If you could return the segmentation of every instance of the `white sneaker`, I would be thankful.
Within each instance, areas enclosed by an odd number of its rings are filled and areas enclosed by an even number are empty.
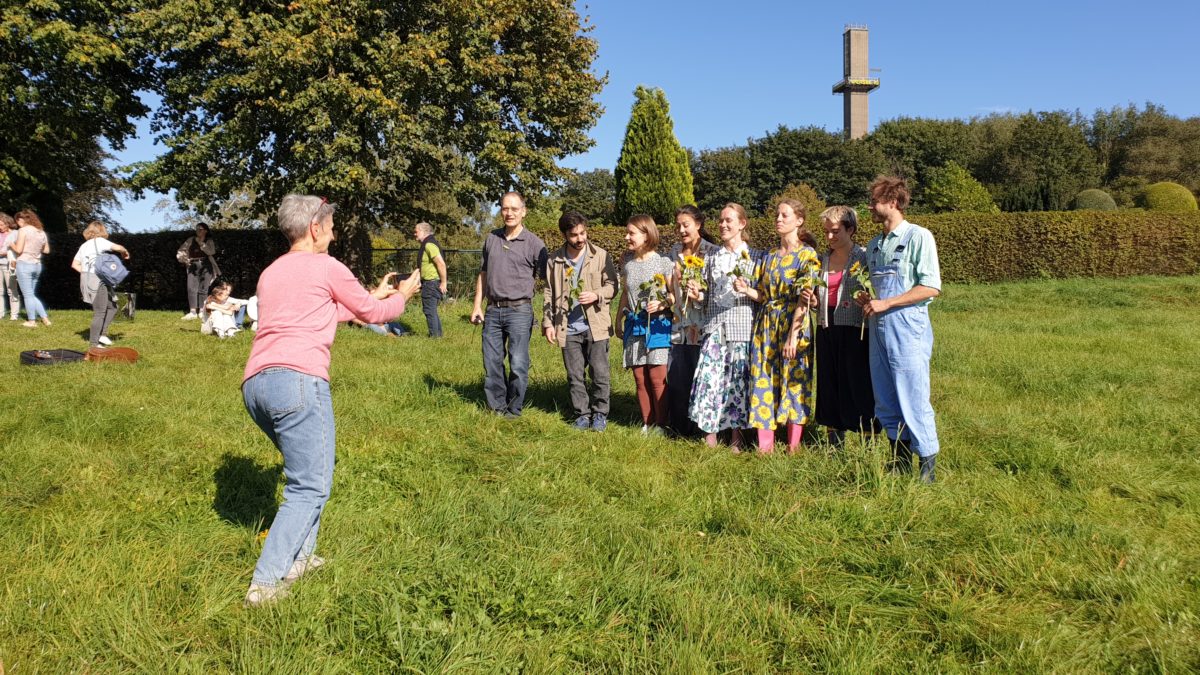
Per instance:
[[[289,592],[285,585],[271,586],[260,585],[252,583],[249,588],[243,604],[246,607],[258,607],[273,603],[280,599],[287,597]]]
[[[300,577],[326,564],[326,560],[318,556],[313,555],[306,558],[296,560],[283,580],[284,584],[289,585],[296,582]]]
[[[99,344],[105,346],[112,346],[112,340],[106,336],[100,336],[98,339]]]
[[[640,432],[642,436],[647,436],[649,433],[649,426],[644,424],[641,428]]]
[[[253,332],[257,332],[258,328],[258,322],[257,320],[253,322],[252,323],[250,329]]]
[[[181,320],[193,320],[198,318],[198,314],[194,312],[190,312],[181,317]]]

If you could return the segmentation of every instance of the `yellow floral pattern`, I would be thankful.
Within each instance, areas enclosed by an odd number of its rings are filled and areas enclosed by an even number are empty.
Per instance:
[[[796,359],[785,359],[782,352],[789,331],[797,301],[797,278],[807,270],[819,265],[817,254],[812,248],[805,246],[798,251],[782,253],[775,251],[765,258],[756,288],[760,296],[761,306],[754,323],[750,358],[751,380],[754,384],[750,414],[750,426],[757,429],[774,429],[787,423],[806,424],[811,414],[812,396],[812,356],[810,348],[812,337],[809,322],[805,322],[798,341]]]

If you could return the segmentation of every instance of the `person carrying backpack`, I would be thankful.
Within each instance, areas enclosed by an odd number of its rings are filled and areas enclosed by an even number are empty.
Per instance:
[[[116,314],[117,306],[115,294],[100,278],[96,272],[96,261],[103,253],[116,253],[128,260],[130,254],[126,248],[107,239],[108,232],[106,226],[98,221],[92,221],[86,228],[83,234],[85,241],[72,259],[71,268],[80,273],[80,288],[83,301],[93,307],[93,316],[89,331],[89,348],[107,347],[112,342],[107,336],[108,328]]]

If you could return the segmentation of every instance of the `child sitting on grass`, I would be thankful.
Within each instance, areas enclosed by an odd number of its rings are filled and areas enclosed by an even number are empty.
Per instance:
[[[221,278],[213,282],[204,305],[206,317],[201,327],[201,332],[205,334],[215,334],[221,338],[228,338],[241,330],[241,320],[247,300],[231,298],[232,284],[227,280]]]

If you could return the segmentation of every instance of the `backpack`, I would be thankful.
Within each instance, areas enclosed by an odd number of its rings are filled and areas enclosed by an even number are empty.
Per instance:
[[[113,290],[130,274],[119,256],[110,252],[98,254],[94,262],[93,269],[95,274],[108,288]]]

